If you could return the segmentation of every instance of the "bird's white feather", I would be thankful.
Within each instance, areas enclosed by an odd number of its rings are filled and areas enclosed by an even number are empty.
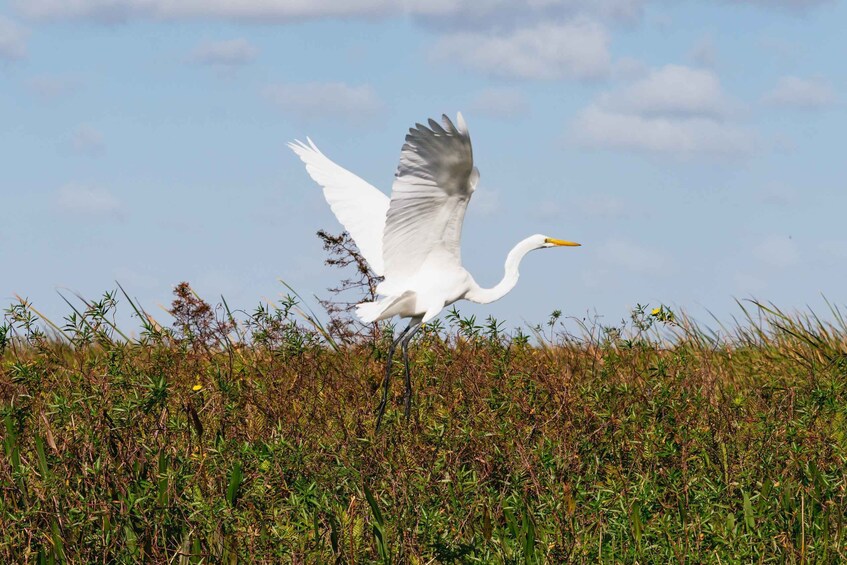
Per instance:
[[[308,145],[298,141],[287,144],[306,165],[307,171],[314,181],[323,187],[323,193],[337,219],[351,236],[374,273],[380,276],[384,273],[383,248],[383,235],[389,204],[388,196],[353,173],[336,164],[328,158],[307,138]]]
[[[398,316],[412,319],[412,325],[432,320],[446,306],[462,299],[484,304],[498,300],[514,287],[519,277],[518,268],[522,258],[530,251],[546,247],[579,245],[538,234],[529,237],[518,243],[509,254],[504,266],[504,277],[494,288],[481,288],[461,265],[460,240],[465,211],[480,175],[474,166],[470,138],[463,117],[458,113],[456,126],[444,115],[442,125],[429,119],[429,128],[418,123],[406,136],[390,199],[371,185],[326,158],[307,137],[308,145],[298,142],[289,145],[305,163],[308,172],[324,189],[324,193],[338,219],[351,235],[375,273],[386,278],[376,289],[381,298],[357,305],[357,315],[367,323]]]
[[[478,179],[478,173],[473,164],[471,141],[463,118],[459,113],[456,126],[444,115],[442,124],[429,119],[429,127],[419,124],[410,130],[403,147],[392,190],[383,239],[383,255],[386,279],[383,290],[401,286],[415,276],[429,258],[437,256],[443,268],[461,268],[460,238],[465,211]]]

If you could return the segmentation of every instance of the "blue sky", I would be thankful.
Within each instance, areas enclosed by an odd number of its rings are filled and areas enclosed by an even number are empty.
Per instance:
[[[733,299],[755,296],[787,309],[822,306],[821,294],[843,305],[847,263],[845,162],[842,135],[845,128],[843,38],[847,9],[841,1],[460,0],[360,1],[234,0],[8,0],[0,4],[0,203],[0,300],[9,305],[18,293],[55,318],[67,312],[55,289],[68,289],[93,298],[119,281],[153,313],[169,303],[172,286],[185,279],[210,301],[222,293],[230,303],[248,309],[283,292],[281,277],[305,295],[323,295],[338,275],[325,265],[316,229],[341,230],[286,141],[310,136],[329,157],[388,192],[406,128],[429,117],[464,112],[482,177],[466,218],[463,242],[464,263],[483,286],[499,281],[505,256],[515,242],[535,232],[580,241],[584,247],[536,252],[523,261],[519,286],[503,300],[487,307],[463,306],[462,311],[508,319],[510,326],[542,321],[555,308],[575,317],[595,312],[612,324],[637,303],[670,304],[708,321],[707,310],[724,319],[738,312]]]

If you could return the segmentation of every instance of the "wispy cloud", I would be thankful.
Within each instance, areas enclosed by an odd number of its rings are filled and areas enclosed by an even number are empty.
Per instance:
[[[644,76],[648,71],[646,64],[642,61],[634,57],[628,56],[624,56],[615,60],[612,65],[611,74],[612,78],[620,80],[633,80]]]
[[[546,199],[537,203],[532,210],[532,218],[545,221],[584,216],[592,218],[603,218],[607,219],[624,217],[628,215],[630,208],[624,200],[615,196],[600,194],[596,194],[583,197],[576,196],[568,200],[566,204],[557,199]]]
[[[742,294],[754,296],[765,291],[767,287],[767,285],[761,277],[745,272],[738,272],[733,275],[733,280],[735,291]]]
[[[755,44],[758,49],[781,68],[791,68],[796,66],[804,51],[807,46],[804,42],[793,37],[789,38],[781,34],[769,33],[764,33],[757,37]]]
[[[531,27],[521,28],[506,34],[496,33],[466,32],[448,34],[441,38],[436,45],[434,51],[438,59],[457,63],[465,67],[488,75],[501,77],[540,80],[551,80],[565,78],[594,79],[607,75],[610,69],[609,36],[604,26],[595,21],[581,18],[562,23],[542,23]]]
[[[719,117],[727,114],[733,105],[722,89],[718,76],[712,70],[693,68],[681,65],[667,65],[650,72],[644,77],[616,91],[602,94],[597,104],[607,109],[646,116],[700,116]]]
[[[748,4],[761,6],[767,8],[776,8],[800,10],[806,10],[834,2],[834,0],[725,0],[731,3],[742,4]]]
[[[674,262],[662,251],[627,240],[616,238],[612,238],[600,245],[598,252],[599,257],[605,262],[635,273],[649,273],[659,275],[670,274]]]
[[[8,18],[0,15],[0,60],[5,60],[10,61],[24,58],[27,54],[27,41],[29,33],[25,28]]]
[[[529,215],[533,220],[550,221],[559,221],[568,216],[566,207],[562,206],[561,202],[555,199],[548,198],[534,202],[529,210]]]
[[[797,244],[788,236],[772,234],[763,238],[753,246],[752,252],[754,256],[762,262],[769,266],[783,269],[793,265],[799,260],[799,252]]]
[[[64,18],[82,18],[108,22],[126,21],[136,19],[201,19],[248,20],[280,22],[322,18],[356,17],[370,19],[398,16],[412,16],[430,24],[454,27],[500,27],[511,22],[526,24],[528,19],[535,21],[566,18],[581,15],[620,20],[632,20],[640,17],[645,0],[408,0],[404,2],[389,0],[217,0],[213,2],[205,0],[34,0],[12,0],[18,11],[31,18],[59,19]]]
[[[61,187],[56,193],[55,201],[60,211],[72,214],[77,214],[95,218],[121,218],[123,214],[123,208],[118,199],[110,192],[106,190],[89,186],[76,184],[69,184]]]
[[[705,35],[699,39],[690,52],[690,57],[698,66],[711,68],[716,66],[717,60],[717,51],[714,40],[711,35]]]
[[[11,0],[11,4],[20,13],[30,18],[57,19],[86,19],[110,23],[144,19],[162,20],[211,19],[237,21],[285,22],[324,18],[354,18],[371,19],[410,16],[427,24],[457,29],[501,28],[511,25],[524,26],[531,22],[561,20],[582,16],[617,21],[635,21],[642,16],[647,0],[408,0],[401,2],[390,0],[86,0]],[[724,0],[730,3],[803,10],[834,2],[834,0]]]
[[[585,147],[616,149],[687,155],[745,156],[754,152],[757,146],[757,139],[754,133],[747,128],[700,117],[647,117],[610,111],[591,105],[580,113],[571,128],[576,141]]]
[[[810,110],[822,109],[831,105],[835,102],[836,96],[831,86],[823,80],[818,78],[806,79],[794,76],[785,76],[780,78],[776,86],[764,96],[764,100],[771,104],[784,107],[791,107]]]
[[[497,118],[513,118],[524,115],[529,112],[529,106],[525,96],[521,91],[515,88],[488,88],[478,93],[471,101],[468,108],[472,112]]]
[[[31,77],[26,83],[27,89],[35,95],[46,100],[50,100],[58,98],[73,92],[79,85],[79,81],[74,78],[66,76],[46,75]]]
[[[818,246],[819,250],[821,251],[828,262],[834,262],[841,263],[845,260],[847,260],[847,239],[830,239],[819,242]]]
[[[89,125],[81,125],[72,133],[70,141],[73,149],[79,153],[92,155],[101,153],[104,147],[103,135],[99,130]]]
[[[28,17],[50,19],[78,18],[109,22],[117,22],[138,19],[170,20],[175,19],[206,19],[210,18],[236,20],[288,21],[309,18],[354,16],[371,17],[403,11],[388,0],[219,0],[212,2],[204,0],[81,0],[14,0],[17,9]]]
[[[468,214],[471,216],[478,216],[482,218],[489,218],[495,216],[501,211],[501,200],[499,191],[491,188],[486,188],[475,191],[473,197],[472,202],[468,208]]]
[[[596,194],[587,197],[575,199],[574,204],[577,210],[584,215],[592,217],[613,218],[619,218],[627,215],[629,207],[625,201],[619,197],[600,194]]]
[[[244,38],[228,40],[204,42],[196,47],[189,56],[189,62],[196,64],[227,68],[233,68],[245,65],[255,60],[259,53],[259,49]]]
[[[723,92],[718,76],[713,71],[677,65],[667,65],[613,91],[603,93],[578,114],[571,127],[571,134],[576,142],[586,147],[617,149],[686,155],[699,155],[746,156],[757,148],[757,138],[754,132],[743,126],[727,121],[737,105]]]
[[[298,116],[313,119],[334,119],[340,117],[350,121],[358,121],[372,117],[382,109],[382,102],[370,85],[351,86],[344,83],[333,82],[329,83],[280,84],[267,86],[263,91],[264,96],[282,110]]]
[[[410,0],[405,3],[407,13],[427,26],[447,30],[507,30],[527,27],[539,22],[565,21],[583,17],[606,21],[627,22],[637,21],[641,17],[646,0],[438,0]]]
[[[149,290],[160,288],[160,282],[154,275],[150,274],[149,268],[137,265],[133,267],[117,267],[113,273],[114,279],[127,288]]]
[[[762,204],[770,206],[798,208],[805,200],[799,191],[793,187],[782,183],[774,182],[765,186],[756,192],[756,199]]]

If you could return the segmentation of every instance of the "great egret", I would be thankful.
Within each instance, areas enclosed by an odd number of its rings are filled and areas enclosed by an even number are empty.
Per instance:
[[[357,304],[357,315],[364,322],[369,323],[397,316],[410,319],[409,325],[390,345],[376,427],[378,430],[386,405],[393,356],[397,345],[401,343],[405,370],[404,417],[409,418],[412,393],[408,356],[408,344],[421,325],[437,316],[445,307],[461,299],[483,304],[498,300],[510,291],[518,281],[520,260],[534,249],[581,245],[537,234],[522,240],[507,254],[504,278],[494,288],[482,288],[461,264],[460,239],[466,208],[479,180],[479,173],[473,162],[471,141],[465,121],[459,112],[455,126],[445,114],[441,124],[430,118],[429,127],[419,124],[410,129],[403,145],[390,199],[375,187],[328,159],[307,136],[307,144],[297,141],[288,144],[304,163],[311,178],[323,187],[324,195],[336,217],[351,236],[374,273],[385,278],[377,287],[380,300]]]

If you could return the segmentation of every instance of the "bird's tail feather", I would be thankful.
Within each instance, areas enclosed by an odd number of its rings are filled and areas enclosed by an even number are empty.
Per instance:
[[[371,323],[377,321],[388,305],[383,301],[378,301],[376,302],[365,302],[361,303],[356,306],[356,313],[360,320],[365,323]]]

